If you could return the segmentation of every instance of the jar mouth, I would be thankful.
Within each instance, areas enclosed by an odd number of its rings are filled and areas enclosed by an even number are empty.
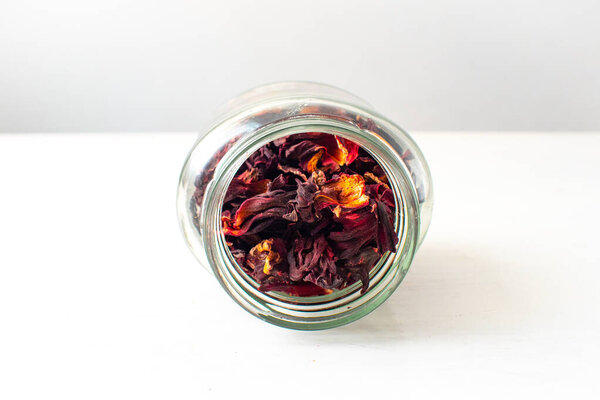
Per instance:
[[[254,315],[280,326],[307,330],[324,329],[349,323],[367,314],[388,298],[401,282],[409,268],[418,243],[419,233],[418,198],[409,173],[396,148],[382,137],[371,131],[367,131],[348,121],[320,115],[306,115],[290,117],[261,127],[246,139],[233,143],[217,165],[213,176],[219,176],[209,184],[204,195],[204,207],[200,208],[199,228],[203,230],[202,243],[208,264],[222,286],[235,301]],[[396,201],[394,220],[395,231],[398,236],[397,252],[385,254],[371,271],[369,289],[361,294],[362,283],[356,282],[345,288],[326,295],[307,297],[292,296],[277,292],[264,293],[258,290],[259,285],[243,272],[233,257],[226,243],[221,224],[221,211],[226,192],[236,172],[252,153],[262,146],[278,138],[306,132],[323,132],[343,137],[353,141],[368,152],[379,164],[385,172]]]

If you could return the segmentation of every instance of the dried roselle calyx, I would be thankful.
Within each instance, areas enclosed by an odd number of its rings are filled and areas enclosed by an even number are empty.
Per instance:
[[[340,228],[329,233],[328,237],[336,250],[340,259],[347,259],[358,253],[362,247],[376,241],[378,223],[376,214],[373,209],[373,205],[359,210],[342,213],[336,220],[339,224]]]
[[[264,230],[275,221],[284,217],[287,213],[289,200],[296,194],[294,192],[282,190],[274,190],[276,191],[267,192],[251,197],[244,201],[235,210],[235,214],[230,210],[224,210],[222,219],[223,225],[223,231],[225,235],[238,236],[251,234],[255,234]]]
[[[267,179],[258,179],[259,174],[259,170],[255,168],[248,169],[241,174],[235,177],[231,182],[224,202],[227,203],[233,200],[241,200],[266,192],[271,181]]]
[[[369,272],[386,252],[396,252],[397,238],[394,227],[395,202],[384,172],[374,159],[356,144],[348,139],[325,133],[309,132],[278,139],[258,149],[247,159],[229,185],[222,210],[222,229],[235,260],[250,277],[258,283],[261,291],[277,291],[296,296],[310,296],[327,294],[334,290],[342,289],[357,281],[361,281],[365,292],[369,284]]]
[[[350,175],[343,174],[335,176],[333,179],[327,181],[322,185],[319,193],[315,197],[315,203],[318,210],[328,207],[339,207],[343,209],[354,209],[366,206],[369,202],[369,198],[365,193],[365,183],[363,178],[359,175]]]
[[[306,223],[312,223],[317,221],[321,216],[316,214],[315,206],[315,198],[320,190],[319,185],[315,183],[314,174],[310,179],[305,182],[301,182],[297,181],[298,186],[296,191],[295,206],[300,219]]]
[[[295,282],[302,281],[311,282],[326,289],[337,288],[343,283],[343,278],[338,275],[335,263],[336,258],[324,235],[320,235],[315,238],[309,237],[305,238],[301,237],[295,239],[293,244],[292,251],[288,254],[289,272],[290,279]]]
[[[256,280],[261,281],[265,280],[268,276],[277,274],[275,272],[280,272],[282,267],[286,265],[287,251],[285,244],[281,238],[270,238],[260,242],[250,250],[245,260],[245,266],[252,271],[252,275]]]
[[[381,258],[381,254],[374,247],[366,247],[346,261],[345,268],[354,276],[361,280],[363,285],[361,290],[364,294],[368,288],[369,284],[369,271],[376,262]]]

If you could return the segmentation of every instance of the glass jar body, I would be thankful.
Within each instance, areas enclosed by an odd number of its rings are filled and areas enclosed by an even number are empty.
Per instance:
[[[323,329],[341,325],[357,319],[371,311],[384,301],[398,286],[407,272],[415,252],[424,237],[430,222],[433,200],[430,174],[425,159],[414,141],[396,125],[372,110],[364,101],[345,91],[326,85],[304,82],[283,82],[263,86],[246,92],[227,104],[210,128],[199,136],[186,161],[181,174],[178,192],[178,213],[181,226],[188,245],[200,263],[214,275],[232,298],[252,314],[277,325],[298,329]],[[226,191],[237,170],[250,155],[264,144],[285,136],[307,132],[318,132],[334,134],[351,140],[369,152],[385,171],[396,200],[395,228],[399,243],[397,252],[384,255],[370,275],[371,285],[366,293],[361,293],[360,285],[356,284],[324,296],[301,298],[259,291],[257,285],[241,272],[228,250],[221,229],[221,209]]]

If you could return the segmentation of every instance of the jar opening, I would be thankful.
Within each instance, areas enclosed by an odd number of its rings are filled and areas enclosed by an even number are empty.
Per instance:
[[[243,161],[229,184],[221,210],[221,240],[238,274],[256,289],[282,301],[294,303],[316,303],[334,300],[357,290],[365,293],[371,277],[376,276],[390,253],[396,253],[398,226],[401,218],[396,206],[398,202],[388,183],[388,176],[368,150],[362,148],[349,139],[327,133],[313,131],[296,133],[272,141],[262,146]]]
[[[397,153],[384,139],[347,122],[319,116],[304,116],[300,118],[292,118],[262,127],[244,141],[234,142],[223,156],[215,170],[213,180],[206,190],[199,228],[203,230],[203,243],[208,263],[217,278],[233,299],[249,311],[262,318],[279,325],[301,329],[322,329],[347,323],[369,312],[386,299],[401,282],[413,257],[418,235],[418,205],[409,174]],[[384,255],[370,273],[370,287],[366,293],[361,294],[361,285],[358,281],[345,288],[326,295],[300,298],[279,293],[265,293],[258,290],[258,284],[243,272],[228,247],[221,225],[222,207],[227,190],[236,173],[249,156],[266,143],[288,136],[306,132],[321,132],[335,135],[355,142],[370,154],[381,167],[389,179],[389,185],[393,192],[395,201],[394,228],[398,238],[397,252]]]

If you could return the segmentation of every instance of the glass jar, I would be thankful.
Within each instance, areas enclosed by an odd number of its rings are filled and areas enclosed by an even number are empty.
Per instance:
[[[399,127],[373,110],[365,101],[343,90],[323,84],[304,82],[282,82],[262,86],[246,92],[229,102],[209,129],[200,134],[185,163],[180,178],[177,201],[179,221],[187,243],[200,264],[214,275],[228,294],[240,305],[255,316],[274,324],[290,328],[309,330],[331,328],[351,322],[367,314],[385,301],[399,285],[407,272],[416,250],[424,238],[430,222],[433,199],[430,174],[425,159],[414,141]],[[351,140],[369,152],[385,171],[396,202],[394,220],[398,243],[397,252],[385,254],[370,272],[370,286],[363,294],[359,282],[325,295],[309,297],[296,297],[277,292],[264,293],[258,290],[258,285],[241,270],[228,249],[221,227],[221,211],[226,191],[237,170],[255,150],[276,139],[286,136],[306,132],[330,133]]]

